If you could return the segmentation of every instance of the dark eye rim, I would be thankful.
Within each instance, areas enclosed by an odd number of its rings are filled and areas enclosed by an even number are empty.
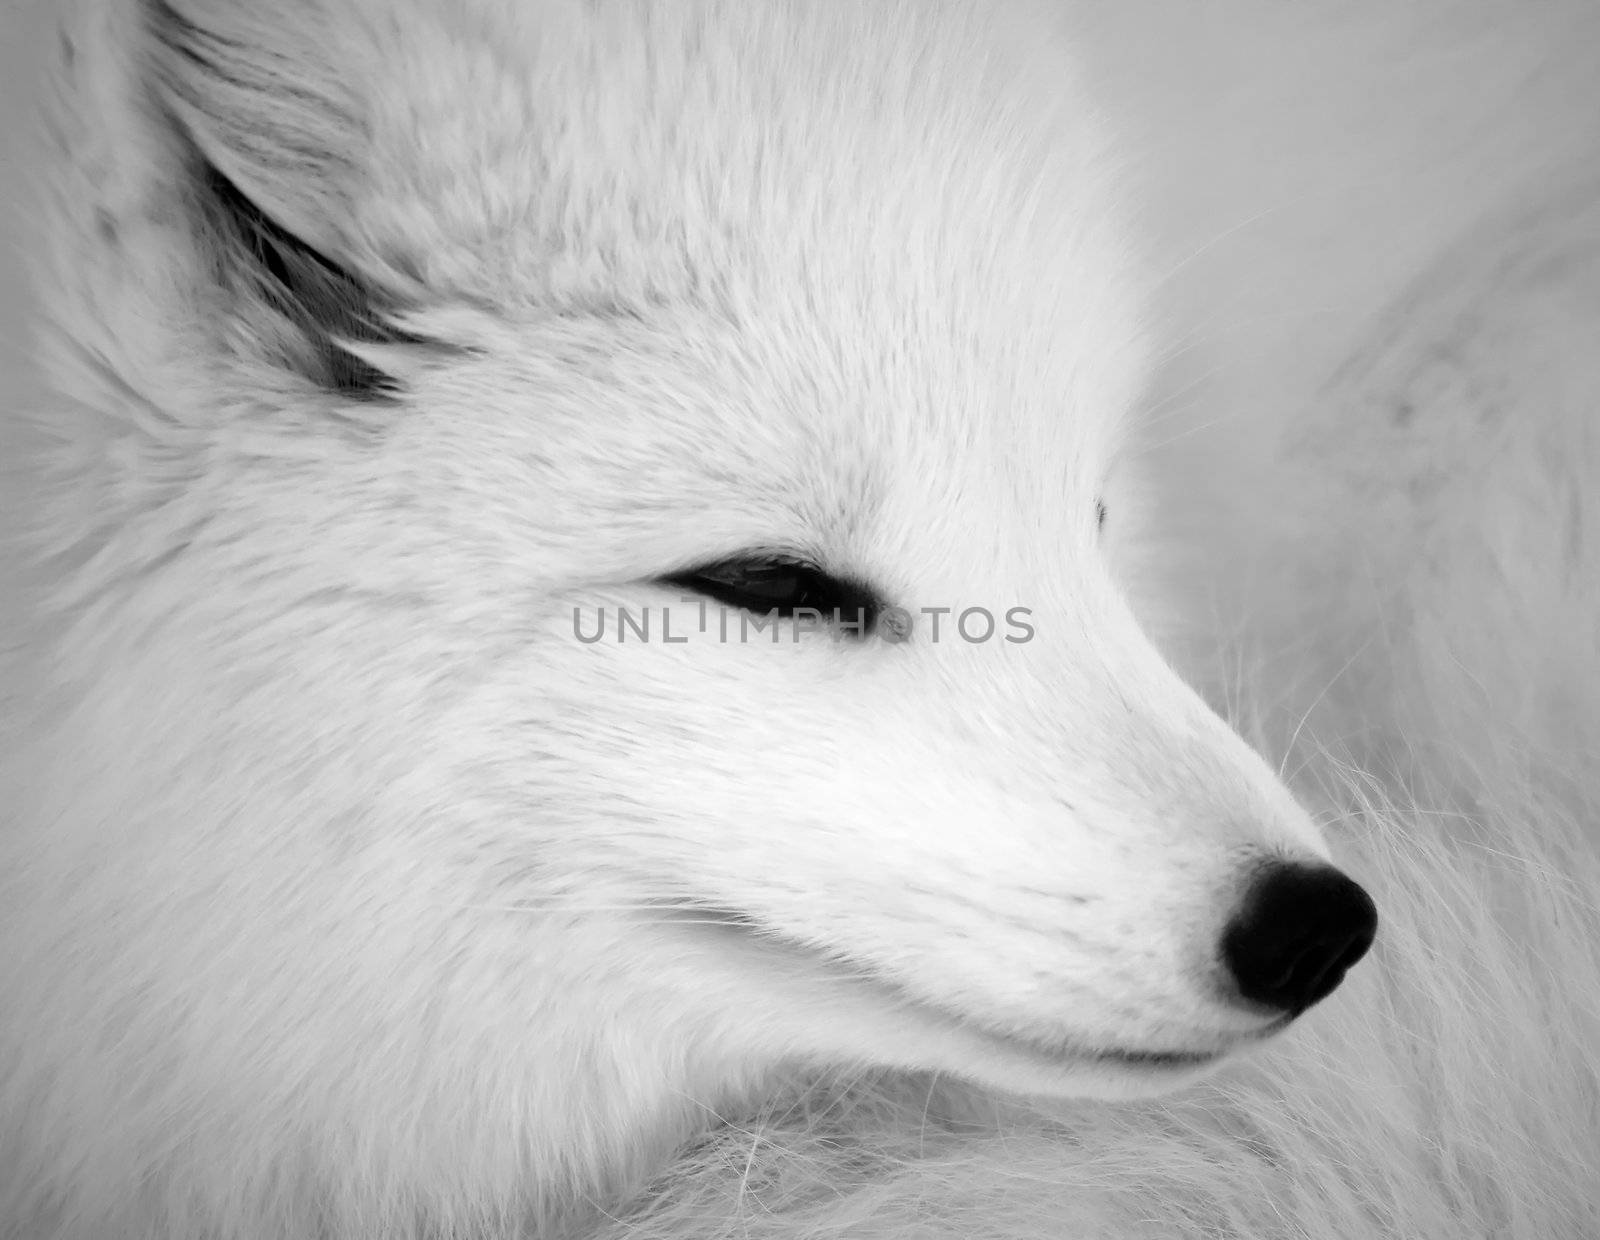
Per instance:
[[[1097,532],[1104,530],[1108,519],[1108,508],[1103,498],[1096,498],[1096,526]]]
[[[880,595],[870,586],[856,578],[830,573],[808,558],[784,552],[757,550],[731,556],[660,577],[659,583],[705,597],[726,607],[766,616],[776,611],[780,618],[792,618],[798,610],[815,610],[828,622],[858,625],[863,637],[871,632],[884,605]]]

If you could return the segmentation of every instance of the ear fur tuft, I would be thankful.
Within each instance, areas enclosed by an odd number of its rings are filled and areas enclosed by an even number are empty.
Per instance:
[[[363,126],[357,106],[325,64],[313,31],[326,28],[327,19],[317,6],[297,0],[258,6],[242,0],[146,0],[153,52],[153,90],[188,151],[187,173],[203,244],[214,260],[235,346],[289,367],[320,387],[350,399],[382,400],[393,394],[396,383],[341,343],[422,343],[391,325],[401,306],[394,294],[336,260],[350,239]]]
[[[395,393],[395,381],[342,346],[344,342],[387,344],[424,343],[387,323],[395,307],[381,306],[374,290],[280,226],[212,164],[200,164],[197,189],[210,240],[221,260],[222,283],[242,324],[254,325],[249,334],[315,384],[350,399],[384,399]]]
[[[341,37],[331,18],[312,0],[145,0],[151,43],[153,85],[161,103],[206,161],[282,227],[323,253],[337,252],[351,212],[351,194],[358,187],[366,127],[360,106],[328,61],[330,45],[344,46],[358,41]]]

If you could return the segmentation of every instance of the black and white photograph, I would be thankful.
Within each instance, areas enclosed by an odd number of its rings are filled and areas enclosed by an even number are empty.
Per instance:
[[[0,0],[0,1240],[1600,1240],[1600,0]]]

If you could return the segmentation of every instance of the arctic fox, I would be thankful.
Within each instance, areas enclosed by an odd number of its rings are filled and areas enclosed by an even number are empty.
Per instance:
[[[6,751],[0,771],[0,1236],[65,1240],[615,1234],[1138,1235],[1157,1214],[1111,1163],[1142,1148],[1176,1218],[1218,1230],[1170,1181],[1220,1185],[1234,1235],[1271,1234],[1229,1154],[1175,1141],[1190,1103],[1115,1103],[1176,1089],[1277,1041],[1368,953],[1379,913],[1278,771],[1205,704],[1135,619],[1140,531],[1153,523],[1137,418],[1174,355],[1159,316],[1161,224],[1128,208],[1136,185],[1087,50],[1111,19],[1044,3],[728,0],[87,0],[64,19],[54,52],[38,265],[39,352],[52,389],[19,428],[26,523],[8,562]],[[1256,1110],[1220,1092],[1206,1122],[1260,1168],[1260,1195],[1290,1234],[1322,1234],[1267,1179],[1298,1175],[1329,1226],[1401,1218],[1379,1179],[1337,1192],[1344,1139],[1405,1098],[1404,1085],[1305,1115],[1305,1138],[1266,1127],[1279,1097],[1257,1079]],[[814,1188],[751,1211],[718,1198],[708,1152],[764,1109],[837,1154]],[[1504,1218],[1555,1235],[1579,1207],[1558,1170],[1579,1149],[1576,1118],[1531,1215],[1504,1189]],[[1392,1182],[1445,1201],[1478,1152],[1419,1143]],[[1027,1217],[1003,1209],[1005,1135],[1061,1161],[1060,1183],[1029,1180]],[[886,1194],[915,1133],[938,1148],[916,1193]],[[1559,1085],[1570,1118],[1594,1093],[1572,1059]],[[1404,1081],[1405,1059],[1384,1042],[1385,1060],[1345,1067]],[[1374,983],[1348,1024],[1380,1024]],[[1439,1226],[1490,1217],[1470,1201]]]

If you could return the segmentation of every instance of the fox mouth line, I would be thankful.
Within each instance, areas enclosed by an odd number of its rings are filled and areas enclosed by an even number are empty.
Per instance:
[[[1093,1047],[1067,1041],[1053,1042],[998,1028],[972,1016],[914,995],[901,983],[872,966],[843,953],[822,950],[778,931],[755,915],[737,909],[696,902],[674,902],[667,911],[692,924],[735,933],[766,948],[802,958],[833,973],[867,985],[893,999],[898,1007],[940,1018],[1004,1044],[1025,1049],[1038,1056],[1053,1061],[1069,1060],[1104,1064],[1137,1071],[1176,1072],[1201,1068],[1218,1062],[1232,1052],[1236,1043],[1200,1050]],[[1288,1023],[1285,1018],[1238,1040],[1253,1043],[1276,1033]]]
[[[1066,1059],[1098,1063],[1134,1070],[1161,1072],[1175,1072],[1205,1067],[1220,1061],[1234,1048],[1230,1045],[1198,1050],[1180,1049],[1157,1049],[1089,1046],[1066,1040],[1055,1042],[1001,1029],[941,1006],[906,995],[897,984],[878,975],[872,975],[867,979],[894,992],[907,1003],[922,1009],[937,1012],[949,1019],[1008,1045],[1024,1047],[1040,1057],[1054,1061]]]
[[[1092,1053],[1094,1058],[1133,1067],[1164,1069],[1179,1069],[1204,1066],[1221,1059],[1225,1053],[1221,1050],[1211,1051],[1160,1051],[1112,1049]]]
[[[1204,1067],[1219,1062],[1240,1048],[1258,1044],[1281,1032],[1292,1023],[1293,1017],[1284,1016],[1254,1030],[1234,1035],[1221,1044],[1205,1049],[1087,1048],[1069,1043],[1055,1045],[1021,1035],[999,1031],[977,1022],[965,1021],[993,1037],[1009,1042],[1028,1046],[1041,1055],[1058,1058],[1067,1056],[1101,1062],[1129,1068],[1162,1071],[1179,1071]]]

